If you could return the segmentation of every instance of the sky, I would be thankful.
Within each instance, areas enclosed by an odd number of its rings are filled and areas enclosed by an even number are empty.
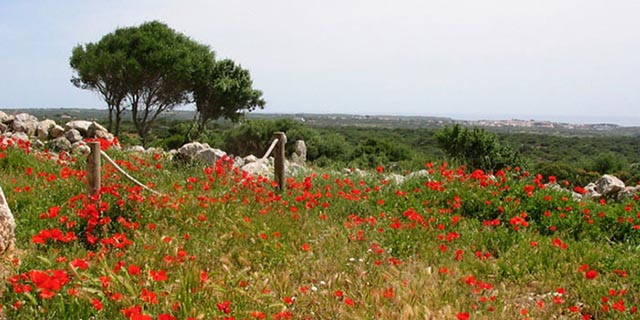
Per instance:
[[[640,125],[640,15],[640,1],[634,0],[322,0],[175,0],[66,0],[0,0],[0,108],[32,108],[57,107],[107,108],[96,93],[75,88],[69,81],[73,75],[69,60],[73,46],[99,41],[101,37],[121,27],[135,26],[147,21],[157,20],[201,43],[209,45],[219,58],[230,58],[250,71],[256,88],[262,90],[267,103],[264,113],[341,113],[375,115],[402,115],[451,116],[461,119],[507,119],[513,117],[529,117],[538,120],[566,120],[576,122],[611,122],[627,125]]]

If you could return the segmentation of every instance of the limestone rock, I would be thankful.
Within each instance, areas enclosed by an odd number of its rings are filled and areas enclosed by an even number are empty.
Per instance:
[[[424,169],[418,171],[412,172],[405,178],[410,179],[412,179],[418,177],[430,177],[428,170]]]
[[[49,134],[52,139],[58,138],[63,136],[65,132],[64,128],[61,126],[56,124],[49,130]]]
[[[270,176],[272,173],[269,169],[268,163],[266,159],[260,159],[260,160],[246,164],[242,167],[242,169],[250,174],[255,175],[266,177]]]
[[[66,132],[65,136],[68,141],[73,144],[79,141],[82,141],[83,137],[80,131],[76,129],[71,129]]]
[[[638,186],[628,186],[618,193],[618,200],[622,200],[631,198],[635,195],[640,192],[640,185],[636,185]]]
[[[106,139],[111,140],[113,139],[113,135],[110,134],[107,129],[103,127],[103,126],[96,122],[91,122],[87,129],[87,133],[86,137],[93,138],[102,138]]]
[[[83,141],[77,141],[71,145],[71,152],[74,154],[84,155],[88,155],[91,151],[90,147]]]
[[[8,126],[5,124],[1,122],[0,123],[0,133],[3,133],[7,131],[8,130]]]
[[[155,147],[151,147],[144,150],[144,153],[149,154],[160,154],[164,153],[163,149]]]
[[[564,188],[560,185],[559,184],[554,182],[555,183],[548,183],[544,184],[544,187],[547,189],[557,191],[568,191],[568,190]]]
[[[138,146],[131,146],[126,148],[125,151],[139,153],[143,153],[145,152],[145,148],[142,146],[136,145]]]
[[[67,151],[71,150],[71,146],[72,146],[71,142],[68,140],[63,136],[49,141],[49,148],[57,152],[63,151]]]
[[[65,124],[65,131],[68,131],[74,129],[78,131],[83,137],[86,137],[88,133],[89,129],[89,128],[93,122],[84,120],[72,120],[74,121],[70,121]]]
[[[206,144],[204,144],[197,142],[192,142],[184,145],[177,150],[178,152],[176,155],[177,158],[184,160],[189,161],[193,160],[197,153],[201,151],[206,149],[210,149],[209,145],[205,143]]]
[[[28,141],[30,140],[28,135],[24,132],[14,132],[11,134],[11,138],[17,141],[21,140],[24,141]]]
[[[583,188],[587,191],[584,195],[580,195],[583,197],[594,199],[597,199],[602,197],[602,193],[598,190],[598,186],[594,183],[589,183],[588,185]]]
[[[15,228],[16,226],[14,218],[2,189],[0,186],[0,254],[4,253],[8,250],[15,248]]]
[[[45,143],[34,136],[34,137],[31,138],[31,147],[33,148],[40,149],[44,147],[45,145]]]
[[[11,121],[13,121],[13,117],[9,115],[2,111],[0,111],[0,123],[5,123],[5,124]]]
[[[297,140],[295,144],[295,151],[292,155],[292,161],[293,161],[299,164],[303,164],[306,162],[307,158],[307,148],[305,142],[302,140]]]
[[[14,117],[12,124],[12,128],[14,132],[23,132],[30,136],[35,134],[38,124],[38,120],[36,117],[26,113],[20,113]]]
[[[243,158],[245,164],[246,164],[258,161],[259,159],[254,155],[249,155]]]
[[[405,177],[401,175],[393,173],[385,177],[385,179],[396,184],[396,185],[400,185],[404,183],[405,181]]]
[[[39,122],[37,127],[36,130],[36,135],[38,139],[43,140],[47,140],[50,135],[50,131],[55,125],[56,127],[56,122],[52,120],[48,119],[46,119]]]
[[[596,191],[605,196],[614,196],[621,191],[625,189],[625,184],[621,180],[616,177],[612,175],[604,175],[595,182],[596,187]]]
[[[201,150],[200,150],[194,155],[193,159],[200,161],[208,165],[216,164],[214,163],[220,158],[226,155],[226,152],[222,151],[222,150],[210,148],[206,148]]]

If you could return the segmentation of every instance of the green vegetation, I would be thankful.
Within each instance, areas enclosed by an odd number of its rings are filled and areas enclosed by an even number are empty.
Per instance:
[[[198,135],[209,121],[222,117],[236,121],[245,113],[264,106],[260,91],[252,89],[252,82],[249,72],[227,59],[215,62],[215,56],[208,46],[200,44],[177,32],[160,22],[154,21],[135,27],[120,28],[106,35],[98,42],[74,47],[69,63],[76,73],[71,82],[78,87],[98,92],[106,102],[108,109],[108,127],[116,136],[120,136],[120,123],[124,110],[130,110],[133,125],[144,146],[149,142],[152,125],[159,115],[177,106],[193,102],[196,106]]]
[[[446,127],[437,133],[435,137],[438,144],[450,157],[473,168],[479,168],[484,170],[493,171],[507,167],[512,167],[521,166],[519,155],[508,146],[500,143],[496,135],[487,132],[480,128],[468,129],[457,124],[452,127]]]
[[[171,161],[161,154],[127,154],[114,150],[106,150],[125,170],[166,195],[155,196],[128,182],[108,164],[103,165],[101,197],[86,197],[85,159],[32,150],[26,142],[0,148],[0,179],[17,221],[18,250],[2,264],[6,279],[0,287],[2,312],[9,319],[368,319],[475,319],[496,318],[632,319],[637,318],[640,248],[640,196],[617,201],[574,200],[569,193],[545,186],[556,179],[514,168],[495,171],[491,176],[484,171],[428,162],[421,165],[426,171],[409,176],[402,185],[391,182],[383,165],[363,175],[346,175],[322,168],[287,179],[285,191],[278,194],[269,178],[248,176],[231,165],[231,159],[222,159],[211,167],[185,166]],[[295,130],[296,122],[284,121],[279,125],[289,125]]]
[[[254,117],[239,124],[218,121],[209,126],[199,140],[235,155],[244,156],[250,154],[261,156],[265,151],[275,131],[286,131],[289,141],[287,154],[293,153],[294,141],[300,139],[305,140],[308,148],[308,159],[311,164],[322,167],[374,169],[378,164],[396,172],[412,171],[422,169],[425,162],[440,162],[446,155],[455,163],[492,171],[508,166],[518,166],[531,171],[555,176],[560,180],[567,180],[576,185],[582,186],[594,181],[603,174],[614,174],[631,186],[640,181],[640,169],[637,151],[640,147],[640,139],[632,136],[598,135],[559,136],[534,133],[496,132],[458,127],[456,135],[453,127],[416,129],[400,128],[384,128],[344,125],[338,122],[331,126],[318,126],[286,117],[274,118],[258,118]],[[189,141],[188,134],[189,126],[183,121],[163,119],[156,131],[153,146],[167,149],[176,148]],[[458,155],[448,152],[461,152]]]

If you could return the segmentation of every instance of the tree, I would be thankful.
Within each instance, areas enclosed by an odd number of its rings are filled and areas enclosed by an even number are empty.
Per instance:
[[[515,166],[520,164],[521,160],[518,154],[507,145],[503,145],[498,139],[496,135],[489,133],[482,129],[474,128],[472,131],[457,124],[452,127],[447,127],[437,132],[435,136],[438,146],[449,156],[475,169],[476,168],[487,170],[495,170],[510,166]]]
[[[127,68],[127,96],[130,103],[133,123],[145,146],[148,141],[151,125],[161,113],[172,109],[176,106],[190,101],[191,88],[190,84],[194,72],[210,59],[213,59],[211,51],[207,46],[196,43],[185,36],[172,30],[164,24],[155,21],[143,24],[139,27],[118,30],[122,35],[127,52],[132,62]]]
[[[213,59],[213,52],[206,46],[193,41],[186,36],[177,32],[160,22],[152,21],[136,27],[121,28],[105,36],[97,43],[91,43],[74,48],[70,63],[77,74],[72,81],[77,87],[98,91],[107,103],[110,113],[116,116],[116,128],[119,124],[119,116],[124,109],[123,102],[130,107],[133,124],[144,145],[148,142],[152,124],[160,114],[180,104],[191,102],[192,96],[192,85],[194,78],[203,74],[202,70]]]
[[[108,130],[118,136],[121,116],[126,108],[123,103],[127,92],[125,86],[126,82],[124,76],[126,62],[127,58],[125,52],[116,46],[112,45],[113,40],[113,33],[104,37],[102,41],[96,44],[90,43],[84,46],[80,45],[74,47],[70,61],[71,67],[76,71],[77,75],[72,77],[71,82],[78,88],[91,90],[99,93],[107,104],[108,110]]]
[[[115,124],[116,136],[118,131],[122,112],[128,107],[131,112],[133,124],[144,145],[148,142],[152,125],[159,115],[181,104],[195,102],[197,111],[197,122],[199,134],[209,121],[221,117],[235,121],[239,120],[244,113],[265,106],[261,91],[252,89],[252,81],[248,71],[229,59],[216,62],[214,53],[208,46],[200,44],[160,22],[153,21],[134,27],[120,28],[102,38],[99,42],[74,47],[70,60],[70,64],[77,74],[71,81],[77,87],[96,91],[101,94],[109,109],[109,127],[110,131],[115,116]]]
[[[193,79],[193,96],[196,107],[196,135],[201,134],[209,121],[217,119],[221,117],[236,122],[246,113],[265,106],[265,101],[261,98],[262,92],[252,88],[252,80],[250,76],[249,71],[236,64],[231,60],[227,59],[216,62],[212,60],[207,63],[203,63],[203,68],[198,70],[205,74],[198,74]]]

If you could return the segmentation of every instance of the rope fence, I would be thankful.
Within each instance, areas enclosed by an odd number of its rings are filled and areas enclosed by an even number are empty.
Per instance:
[[[129,174],[123,169],[101,149],[99,142],[90,142],[88,144],[90,148],[90,152],[88,156],[87,167],[88,189],[88,193],[90,196],[98,194],[101,186],[101,175],[100,171],[101,165],[101,157],[102,157],[126,178],[135,184],[152,193],[161,196],[165,195],[143,184]]]
[[[89,142],[90,152],[88,156],[87,167],[88,189],[88,194],[91,196],[99,194],[101,183],[101,175],[100,171],[101,165],[101,156],[120,173],[131,182],[156,195],[163,196],[164,194],[155,190],[140,182],[129,174],[122,168],[110,157],[105,152],[101,150],[99,142]],[[275,149],[274,160],[274,178],[278,185],[276,190],[281,191],[284,185],[284,167],[286,135],[282,132],[277,132],[273,134],[275,137],[268,150],[261,159],[266,159]]]

